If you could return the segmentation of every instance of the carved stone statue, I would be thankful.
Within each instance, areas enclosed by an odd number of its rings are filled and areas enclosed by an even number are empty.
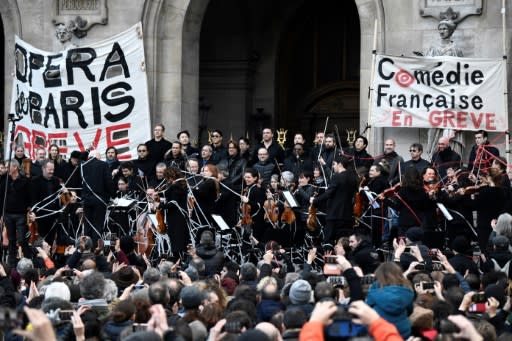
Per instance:
[[[439,34],[441,39],[439,44],[434,45],[429,48],[426,54],[428,56],[451,56],[462,57],[463,55],[461,50],[456,46],[455,42],[451,40],[451,37],[455,31],[456,25],[451,19],[444,19],[439,22],[438,27]]]
[[[426,53],[426,56],[446,56],[463,57],[462,51],[457,47],[455,42],[451,38],[456,28],[456,25],[453,20],[445,18],[438,23],[438,31],[441,39],[440,42],[431,46]],[[442,129],[430,128],[428,134],[427,153],[432,156],[437,146],[437,142],[441,136],[445,136],[451,139],[451,146],[453,150],[462,155],[465,146],[463,132],[461,131],[456,131],[449,129]]]
[[[61,23],[56,26],[56,36],[59,41],[64,45],[71,43],[72,36],[73,34],[72,27],[68,27],[68,26],[62,23]]]

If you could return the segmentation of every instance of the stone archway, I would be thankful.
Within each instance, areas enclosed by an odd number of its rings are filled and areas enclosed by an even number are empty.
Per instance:
[[[199,37],[202,19],[209,0],[192,0],[179,2],[168,0],[155,1],[151,0],[145,0],[141,21],[143,22],[150,102],[153,123],[162,122],[167,128],[166,134],[169,139],[174,139],[175,134],[182,129],[188,129],[193,136],[197,135],[198,115],[199,60]]]
[[[0,14],[3,34],[2,38],[3,54],[2,59],[3,63],[2,66],[3,68],[0,73],[3,77],[4,90],[2,103],[3,105],[3,119],[0,128],[6,134],[8,133],[7,114],[10,110],[11,95],[12,89],[12,78],[11,71],[15,65],[13,49],[15,42],[15,35],[22,37],[22,30],[20,13],[16,0],[0,1]]]

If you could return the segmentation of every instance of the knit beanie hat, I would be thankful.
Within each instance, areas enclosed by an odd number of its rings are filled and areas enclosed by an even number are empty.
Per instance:
[[[301,279],[293,283],[290,289],[289,298],[293,304],[308,304],[311,298],[311,293],[312,289],[310,284],[306,281]]]

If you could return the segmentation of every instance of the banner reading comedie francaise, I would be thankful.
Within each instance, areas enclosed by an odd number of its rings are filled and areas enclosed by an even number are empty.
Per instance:
[[[54,142],[60,146],[61,153],[69,155],[73,150],[84,150],[92,144],[103,153],[107,146],[115,146],[120,152],[119,159],[131,159],[136,157],[136,145],[150,138],[150,115],[149,111],[142,32],[142,27],[139,23],[126,31],[109,39],[94,44],[77,47],[73,46],[59,52],[48,52],[37,49],[16,37],[15,52],[16,65],[11,104],[11,112],[23,117],[16,125],[16,141],[22,144],[30,155],[34,155],[36,148],[47,147]]]
[[[449,128],[459,130],[471,130],[504,131],[508,130],[507,114],[505,110],[506,97],[504,93],[505,60],[478,59],[450,57],[439,57],[419,58],[376,55],[375,75],[372,86],[371,125],[380,127]]]

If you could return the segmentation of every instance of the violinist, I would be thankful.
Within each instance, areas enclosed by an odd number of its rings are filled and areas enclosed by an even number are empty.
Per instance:
[[[405,236],[406,231],[410,228],[416,226],[421,226],[423,223],[423,214],[425,209],[425,205],[429,198],[423,189],[421,176],[415,167],[410,167],[405,172],[402,179],[400,188],[396,193],[396,194],[386,199],[383,193],[379,194],[379,199],[385,199],[386,204],[388,204],[394,209],[399,212],[398,221],[398,236]],[[390,239],[393,240],[395,231],[391,231]]]
[[[244,174],[244,189],[243,194],[241,197],[241,205],[244,206],[244,204],[249,205],[250,211],[249,213],[253,222],[252,230],[255,238],[262,241],[265,233],[265,228],[263,206],[266,197],[263,189],[258,186],[259,175],[255,168],[246,168]],[[241,213],[243,213],[243,209]]]
[[[432,162],[433,166],[437,169],[440,177],[443,178],[447,175],[447,169],[450,167],[460,168],[461,164],[461,157],[458,153],[451,149],[449,139],[448,137],[443,136],[439,138],[437,151],[432,155]]]
[[[187,204],[187,184],[184,176],[180,169],[175,167],[168,167],[165,172],[165,178],[167,182],[167,187],[160,202],[155,204],[156,207],[166,211],[166,217],[167,233],[171,241],[171,245],[174,256],[185,253],[187,250],[187,246],[190,242],[189,228],[188,227],[186,218]]]
[[[491,167],[499,169],[501,174],[501,181],[500,185],[503,189],[505,197],[505,201],[504,205],[506,212],[512,212],[512,193],[511,182],[508,176],[507,171],[507,160],[503,157],[498,157],[493,160]]]
[[[364,204],[363,209],[369,207],[368,214],[362,217],[364,223],[363,226],[371,227],[372,239],[372,243],[375,247],[379,247],[381,243],[383,227],[387,213],[387,208],[383,205],[378,207],[374,207],[373,203],[369,201],[368,196],[364,193],[361,192]],[[363,185],[360,191],[367,191],[374,197],[379,193],[383,192],[385,189],[389,188],[388,177],[388,169],[379,164],[375,164],[370,167],[368,179],[363,182]]]
[[[300,207],[300,211],[297,217],[297,228],[298,234],[296,238],[294,238],[296,246],[300,244],[298,243],[303,240],[305,232],[307,228],[306,224],[308,217],[310,205],[310,198],[314,197],[317,188],[312,185],[313,173],[306,171],[299,174],[298,183],[297,189],[295,190],[294,195]]]
[[[227,158],[221,160],[217,166],[223,165],[229,172],[229,175],[225,182],[234,189],[239,192],[241,187],[242,181],[243,170],[246,168],[247,162],[245,159],[240,156],[240,149],[237,143],[233,141],[230,141],[227,146],[228,154]]]
[[[214,213],[219,215],[223,217],[229,227],[235,226],[238,221],[238,211],[240,200],[237,194],[235,194],[239,192],[239,188],[238,191],[234,188],[230,187],[230,183],[228,180],[229,172],[224,166],[219,164],[217,167],[218,172],[217,177],[219,184],[220,182],[219,191],[219,195],[215,203]]]
[[[52,245],[56,235],[59,232],[57,226],[54,226],[56,219],[60,214],[59,209],[60,209],[58,192],[61,188],[60,183],[58,178],[54,176],[55,165],[53,161],[49,160],[44,160],[41,165],[42,169],[42,175],[32,178],[30,186],[31,190],[31,205],[33,214],[32,219],[36,218],[36,216],[42,216],[37,219],[38,233],[48,244]]]
[[[342,156],[336,156],[332,167],[334,174],[327,190],[322,194],[315,198],[311,198],[310,202],[316,206],[323,201],[327,201],[326,224],[324,231],[324,244],[330,243],[342,236],[346,236],[350,235],[353,229],[354,222],[353,213],[353,199],[358,187],[358,182],[356,173],[352,166],[352,160]]]
[[[217,166],[208,163],[207,165],[203,166],[200,174],[203,178],[197,185],[192,188],[192,192],[196,201],[195,206],[195,212],[194,217],[198,218],[200,225],[204,226],[207,225],[211,225],[211,215],[214,211],[215,201],[217,199],[219,191],[219,184],[217,180],[218,175]]]
[[[490,167],[487,175],[482,179],[482,183],[478,187],[478,191],[472,195],[468,195],[469,191],[462,189],[459,191],[465,194],[465,204],[472,209],[477,212],[477,224],[476,228],[478,235],[478,241],[482,252],[486,251],[489,237],[492,230],[491,225],[491,221],[497,218],[500,214],[504,212],[504,202],[505,196],[503,188],[501,187],[502,177],[501,171],[499,169]]]
[[[443,216],[442,216],[441,212],[438,212],[437,203],[438,202],[444,201],[447,196],[446,192],[442,191],[441,192],[442,184],[435,169],[432,167],[427,167],[422,171],[423,186],[424,192],[428,195],[429,199],[425,204],[424,210],[423,227],[426,230],[435,230],[440,221]]]

